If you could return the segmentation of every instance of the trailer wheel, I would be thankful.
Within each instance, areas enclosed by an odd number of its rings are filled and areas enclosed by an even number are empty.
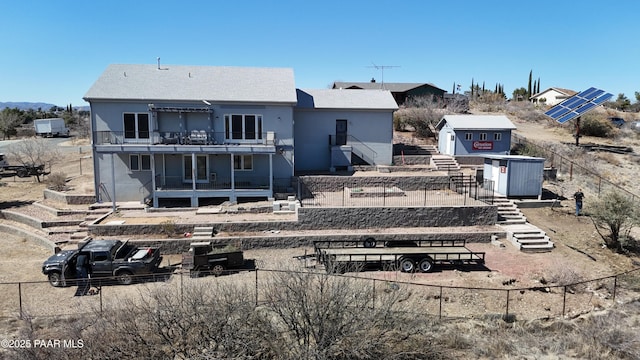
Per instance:
[[[218,276],[222,275],[225,269],[225,267],[221,264],[217,264],[213,266],[211,271],[213,275]]]
[[[373,237],[369,237],[364,240],[363,245],[366,248],[372,248],[376,246],[376,241]]]
[[[406,273],[414,272],[415,270],[416,265],[414,260],[410,258],[405,257],[405,258],[400,259],[399,266],[400,264],[400,270],[403,272],[408,272]]]
[[[430,258],[425,258],[420,261],[419,266],[420,271],[421,271],[424,273],[426,273],[432,270],[433,266],[433,264]]]
[[[16,171],[16,175],[21,178],[27,177],[28,176],[28,172],[27,169],[23,168],[21,168]]]

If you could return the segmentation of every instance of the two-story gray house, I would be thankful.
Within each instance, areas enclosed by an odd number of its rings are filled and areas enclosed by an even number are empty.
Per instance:
[[[155,208],[167,201],[179,201],[193,207],[227,200],[272,198],[275,192],[287,190],[296,171],[328,171],[350,166],[351,159],[357,158],[375,166],[391,164],[393,111],[398,108],[389,91],[340,91],[339,101],[326,101],[335,97],[324,92],[296,91],[292,69],[159,65],[110,65],[87,92],[84,99],[90,103],[96,198],[103,201],[150,201]]]

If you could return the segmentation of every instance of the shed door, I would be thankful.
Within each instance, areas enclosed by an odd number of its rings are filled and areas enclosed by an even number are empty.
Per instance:
[[[340,146],[348,144],[347,143],[347,120],[336,120],[336,146]]]
[[[448,134],[447,139],[445,146],[445,154],[452,155],[454,155],[453,150],[453,149],[455,142],[455,134],[451,133],[452,134]]]
[[[492,160],[492,170],[491,179],[494,183],[493,190],[494,188],[494,192],[499,192],[500,168],[500,161],[498,160]]]

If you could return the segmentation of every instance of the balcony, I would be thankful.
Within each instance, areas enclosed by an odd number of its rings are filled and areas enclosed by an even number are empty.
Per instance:
[[[203,130],[191,130],[186,132],[157,131],[149,132],[109,131],[97,131],[93,132],[93,141],[95,145],[200,145],[241,145],[245,144],[250,145],[276,145],[275,133],[270,131],[261,133],[249,132],[215,132]]]

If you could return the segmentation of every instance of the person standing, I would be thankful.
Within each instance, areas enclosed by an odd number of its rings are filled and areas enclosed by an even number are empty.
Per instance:
[[[580,216],[581,214],[583,203],[584,194],[580,188],[579,188],[577,192],[574,195],[576,209],[575,212],[576,216]]]

